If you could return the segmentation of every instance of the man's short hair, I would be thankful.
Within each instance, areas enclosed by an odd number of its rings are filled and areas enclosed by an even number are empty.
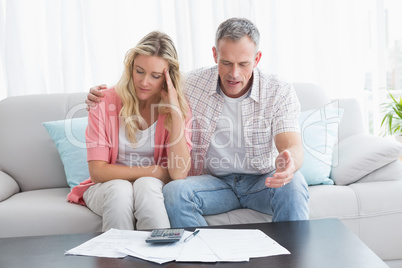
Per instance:
[[[259,45],[260,36],[259,32],[257,28],[250,20],[243,18],[230,18],[220,24],[217,30],[216,34],[215,43],[215,47],[218,48],[218,42],[222,39],[229,39],[233,41],[237,41],[245,36],[249,36],[251,40],[255,43],[256,47],[256,51],[258,51]]]

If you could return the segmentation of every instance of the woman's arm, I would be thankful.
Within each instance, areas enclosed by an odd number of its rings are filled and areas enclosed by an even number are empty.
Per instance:
[[[116,97],[114,89],[105,90],[105,96],[101,103],[89,111],[88,120],[88,126],[86,132],[87,155],[89,171],[91,179],[94,183],[100,183],[115,179],[120,179],[132,181],[144,176],[152,176],[158,178],[165,183],[171,180],[167,169],[160,166],[154,165],[146,167],[147,166],[122,166],[112,163],[112,155],[117,154],[118,146],[118,130],[119,126],[117,121],[119,109],[109,109],[109,107],[116,107],[120,103],[120,99]]]
[[[168,168],[170,176],[172,180],[181,179],[185,179],[191,167],[191,158],[189,149],[187,144],[185,132],[185,119],[177,115],[172,115],[172,124],[171,129],[169,133],[169,146],[171,146],[168,151]]]
[[[177,92],[173,85],[168,71],[164,69],[167,87],[167,91],[162,91],[162,96],[166,103],[170,105],[168,109],[172,119],[171,125],[169,128],[168,161],[168,169],[170,176],[172,180],[181,179],[185,179],[191,167],[191,160],[190,151],[186,140],[185,123],[186,125],[185,119],[181,112],[178,100]]]
[[[170,181],[169,173],[167,169],[163,167],[158,165],[142,166],[122,166],[114,164],[109,164],[108,162],[99,160],[93,160],[88,162],[89,171],[91,179],[94,183],[101,183],[115,179],[127,180],[132,182],[141,177],[147,176],[151,176],[159,179],[166,184]]]

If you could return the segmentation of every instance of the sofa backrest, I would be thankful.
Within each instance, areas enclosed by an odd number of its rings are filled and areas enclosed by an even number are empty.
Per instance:
[[[326,94],[325,90],[314,84],[306,83],[293,83],[294,87],[301,105],[301,110],[304,111],[314,109],[318,109],[328,105],[335,107],[343,108],[343,114],[339,128],[339,140],[343,140],[345,138],[356,134],[363,133],[365,130],[362,116],[360,107],[356,99],[339,99],[331,100]]]
[[[82,117],[87,115],[85,101],[87,92],[81,93],[49,94],[10,97],[0,102],[0,169],[15,179],[23,191],[49,188],[68,187],[62,163],[55,145],[42,124],[44,122],[65,119],[67,115],[72,113],[74,117]],[[348,136],[362,132],[363,128],[362,118],[356,101],[351,99],[335,101],[339,106],[345,109],[340,126],[340,140]],[[302,111],[320,108],[332,102],[323,90],[315,85],[297,82],[294,86],[302,107]]]
[[[307,83],[294,83],[293,85],[298,97],[299,101],[301,105],[301,110],[303,111],[320,108],[330,103],[331,101],[324,90],[317,86],[318,85]]]
[[[19,185],[22,192],[23,191],[49,188],[68,187],[62,163],[54,143],[41,122],[53,121],[65,119],[67,114],[73,112],[74,117],[82,117],[87,115],[84,102],[87,93],[70,93],[68,94],[47,94],[11,97],[7,98],[0,102],[0,169],[15,179]]]

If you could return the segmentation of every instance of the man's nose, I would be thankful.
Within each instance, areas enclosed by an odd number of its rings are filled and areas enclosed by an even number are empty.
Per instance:
[[[239,76],[239,67],[237,65],[233,65],[232,70],[231,68],[230,76],[233,78],[235,78]]]

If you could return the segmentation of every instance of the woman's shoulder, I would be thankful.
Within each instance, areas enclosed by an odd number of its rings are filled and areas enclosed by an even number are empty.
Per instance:
[[[105,90],[101,91],[104,93],[104,99],[107,100],[112,100],[118,97],[117,93],[116,92],[114,85],[113,87],[110,87]]]
[[[98,107],[102,110],[106,109],[110,112],[118,112],[121,108],[121,100],[117,93],[116,92],[115,87],[111,87],[101,91],[104,95],[101,99],[99,105],[98,103]]]
[[[110,103],[116,104],[120,104],[121,102],[121,100],[116,91],[116,90],[114,86],[106,89],[107,90],[102,91],[104,94],[104,98],[103,96],[102,101],[106,102],[108,104],[112,104]]]

